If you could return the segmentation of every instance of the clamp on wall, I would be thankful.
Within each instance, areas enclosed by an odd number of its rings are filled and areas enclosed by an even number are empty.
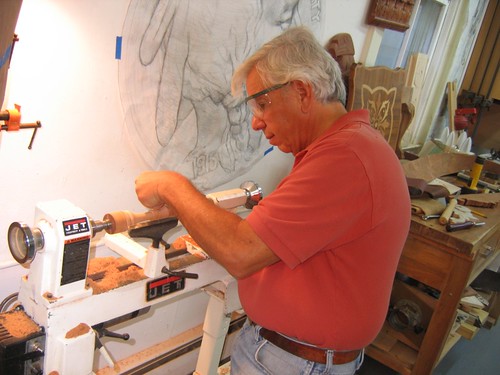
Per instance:
[[[28,148],[31,150],[38,128],[42,126],[40,121],[36,121],[35,123],[29,123],[21,124],[21,117],[20,106],[16,104],[14,109],[7,109],[9,110],[0,111],[0,120],[4,123],[0,126],[0,130],[9,131],[18,131],[22,129],[34,129]]]

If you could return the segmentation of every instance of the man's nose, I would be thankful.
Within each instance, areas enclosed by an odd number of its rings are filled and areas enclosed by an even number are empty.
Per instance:
[[[251,125],[253,130],[257,131],[262,130],[265,126],[265,122],[260,118],[254,115],[252,119],[252,123]]]

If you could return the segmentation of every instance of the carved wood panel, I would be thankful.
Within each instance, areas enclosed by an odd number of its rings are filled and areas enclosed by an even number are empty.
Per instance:
[[[414,0],[371,0],[367,18],[367,23],[371,25],[387,28],[399,31],[404,31],[408,29],[410,25],[409,24],[414,5]]]

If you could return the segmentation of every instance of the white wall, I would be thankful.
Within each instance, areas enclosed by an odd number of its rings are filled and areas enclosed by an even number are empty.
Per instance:
[[[62,198],[66,198],[87,211],[90,216],[100,219],[106,210],[128,207],[138,209],[133,189],[133,176],[146,167],[133,153],[124,131],[122,114],[117,87],[117,63],[114,59],[115,36],[120,34],[122,20],[126,11],[126,3],[118,1],[47,1],[28,0],[23,2],[16,30],[20,40],[16,46],[9,72],[8,109],[15,103],[21,104],[22,122],[41,121],[42,127],[38,132],[31,151],[27,149],[32,131],[25,130],[2,134],[0,146],[0,173],[2,180],[0,187],[1,216],[0,229],[0,261],[4,264],[12,259],[5,240],[8,227],[12,221],[24,221],[29,225],[33,224],[34,207],[37,202]],[[18,285],[15,279],[2,284],[2,293]]]
[[[34,208],[37,202],[65,198],[84,209],[92,218],[99,219],[107,212],[126,209],[139,212],[143,210],[134,193],[134,178],[148,167],[136,153],[126,134],[118,87],[118,63],[115,59],[115,37],[120,35],[128,4],[122,0],[65,0],[24,0],[16,28],[20,41],[16,44],[9,72],[9,86],[4,107],[12,108],[15,103],[22,105],[22,122],[41,121],[42,127],[38,132],[31,151],[27,149],[32,132],[28,129],[17,132],[0,132],[0,270],[12,265],[15,269],[8,271],[8,279],[3,278],[7,271],[0,271],[0,299],[18,289],[18,276],[26,271],[14,263],[7,246],[6,235],[8,227],[13,221],[25,221],[29,226],[33,224]],[[357,58],[364,42],[364,36],[367,29],[364,20],[369,1],[325,0],[325,21],[323,43],[336,33],[347,32],[353,36]],[[234,187],[246,178],[257,180],[268,193],[288,169],[290,158],[275,149],[251,171],[233,183],[226,184],[219,189]]]
[[[148,167],[136,153],[126,134],[118,87],[118,63],[115,59],[115,37],[120,35],[128,4],[125,0],[24,0],[16,29],[20,41],[16,44],[9,72],[9,86],[4,108],[12,108],[15,103],[22,105],[22,122],[41,121],[42,127],[38,132],[31,151],[27,149],[32,132],[28,130],[16,132],[0,132],[0,299],[18,290],[20,277],[27,271],[13,261],[7,246],[6,235],[10,223],[21,220],[32,226],[36,202],[65,198],[82,208],[94,219],[101,219],[106,212],[124,209],[139,212],[144,210],[137,200],[134,191],[134,178]],[[367,27],[364,20],[369,1],[326,0],[326,14],[322,44],[336,33],[347,32],[353,36],[357,59],[362,48]],[[268,193],[289,169],[291,158],[275,149],[243,177],[218,189],[233,188],[246,179],[252,179],[260,183]]]
[[[364,45],[369,26],[365,24],[366,17],[370,2],[370,0],[325,0],[325,11],[326,15],[322,42],[325,44],[329,38],[338,33],[349,33],[353,40],[355,51],[355,61],[359,61]]]

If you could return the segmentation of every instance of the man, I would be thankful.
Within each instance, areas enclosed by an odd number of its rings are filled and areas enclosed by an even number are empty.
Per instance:
[[[363,110],[347,113],[344,107],[345,91],[338,65],[305,27],[296,27],[288,30],[262,47],[236,70],[232,83],[233,94],[238,95],[246,85],[246,101],[254,113],[252,129],[262,131],[271,144],[295,156],[295,163],[289,175],[243,219],[214,205],[183,176],[169,171],[144,173],[136,180],[136,190],[141,203],[150,208],[169,207],[204,250],[238,280],[240,299],[249,319],[234,344],[231,359],[231,374],[353,374],[362,362],[362,349],[376,337],[384,321],[397,264],[409,229],[410,203],[406,182],[395,153],[377,131],[370,127],[368,112]]]

